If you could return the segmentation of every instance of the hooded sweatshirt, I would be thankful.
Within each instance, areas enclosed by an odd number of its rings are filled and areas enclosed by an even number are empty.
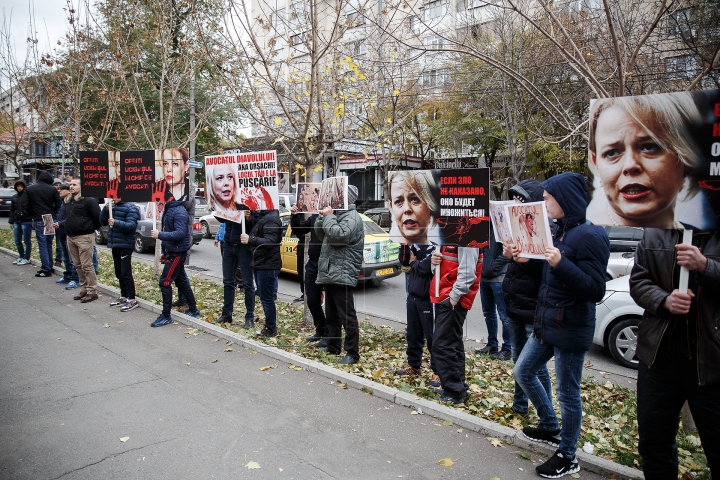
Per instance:
[[[61,199],[59,193],[56,188],[52,186],[54,180],[51,174],[46,171],[42,171],[39,175],[36,183],[26,188],[25,193],[21,199],[21,203],[26,213],[31,216],[33,221],[42,221],[42,215],[51,214],[54,218],[61,205]]]
[[[554,246],[560,250],[562,258],[556,266],[552,267],[545,261],[535,261],[542,264],[542,282],[539,289],[538,300],[534,324],[534,334],[541,342],[568,349],[586,351],[591,348],[595,325],[595,306],[603,297],[605,293],[606,269],[610,253],[609,238],[604,228],[586,223],[587,189],[585,179],[579,174],[566,172],[546,180],[541,186],[554,197],[564,212],[564,217],[557,220],[558,227],[553,237]]]

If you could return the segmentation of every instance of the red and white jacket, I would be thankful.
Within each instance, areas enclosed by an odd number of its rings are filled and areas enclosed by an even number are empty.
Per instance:
[[[479,288],[483,263],[483,256],[478,248],[462,247],[446,245],[441,248],[442,260],[440,266],[440,282],[439,295],[435,296],[436,288],[436,278],[432,280],[430,287],[430,298],[432,303],[438,303],[449,297],[460,304],[464,308],[468,310],[472,307],[474,300]],[[437,267],[433,265],[434,272]]]

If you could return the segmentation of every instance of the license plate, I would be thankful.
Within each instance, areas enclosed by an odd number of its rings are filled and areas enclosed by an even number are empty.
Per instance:
[[[393,268],[387,268],[385,269],[381,269],[377,271],[377,275],[380,276],[389,275],[395,272]]]

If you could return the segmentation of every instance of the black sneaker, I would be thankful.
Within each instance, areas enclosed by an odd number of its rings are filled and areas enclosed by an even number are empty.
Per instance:
[[[35,277],[47,278],[52,276],[52,274],[50,271],[46,272],[41,271],[40,273],[35,274]]]
[[[269,329],[268,327],[264,327],[257,335],[259,337],[267,338],[274,337],[276,334],[276,330]]]
[[[495,352],[490,354],[490,358],[496,360],[508,361],[511,360],[511,352],[508,350],[501,350],[497,352]]]
[[[569,459],[558,450],[557,450],[553,456],[548,459],[545,463],[536,467],[536,471],[541,477],[548,478],[559,478],[569,474],[573,474],[579,472],[580,469],[579,464],[576,458]]]
[[[498,352],[498,348],[490,346],[491,345],[487,345],[481,349],[477,349],[476,348],[475,353],[479,355],[485,355],[492,354],[496,352]]]
[[[559,446],[561,438],[559,429],[554,431],[548,431],[540,426],[538,427],[523,427],[523,433],[525,437],[532,441],[548,444],[557,448]]]
[[[231,316],[225,315],[222,315],[212,323],[216,324],[233,323],[233,320]]]
[[[293,300],[293,303],[303,303],[304,301],[304,296],[302,293],[301,295]]]
[[[417,376],[421,375],[422,372],[420,367],[415,367],[409,366],[405,368],[396,369],[394,373],[398,376]]]
[[[464,403],[464,401],[465,397],[460,398],[450,394],[451,393],[445,392],[441,395],[440,394],[439,400],[443,402],[447,402],[456,405],[460,405]]]
[[[520,416],[523,418],[527,419],[531,416],[530,415],[529,411],[522,411],[516,408],[517,407],[513,404],[511,407],[511,411],[515,414]]]

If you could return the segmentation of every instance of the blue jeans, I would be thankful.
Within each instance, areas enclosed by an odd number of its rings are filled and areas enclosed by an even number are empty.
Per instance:
[[[512,346],[512,359],[516,364],[527,341],[533,334],[533,325],[520,322],[509,319],[510,330]],[[528,397],[520,386],[516,380],[513,405],[516,411],[523,413],[528,413]],[[543,366],[537,373],[538,379],[547,393],[548,398],[552,398],[552,386],[547,366]]]
[[[537,410],[541,427],[549,431],[553,431],[559,428],[558,420],[554,412],[551,398],[537,376],[551,358],[555,357],[555,365],[557,385],[556,390],[561,412],[562,420],[561,441],[558,449],[564,455],[571,458],[575,455],[577,441],[579,437],[582,419],[582,405],[580,393],[580,384],[586,351],[571,350],[558,347],[545,343],[541,344],[537,337],[529,337],[514,368],[514,376],[517,381]]]
[[[31,240],[31,233],[33,229],[33,226],[32,222],[17,222],[13,224],[14,235],[14,239],[18,252],[19,257],[28,260],[30,259],[32,247]]]
[[[225,242],[222,251],[222,263],[224,294],[224,299],[222,311],[222,315],[232,317],[234,305],[236,286],[236,270],[239,264],[242,273],[243,283],[244,299],[246,310],[245,317],[246,321],[254,319],[255,295],[253,281],[253,271],[251,265],[252,258],[249,248],[245,245]]]
[[[44,235],[44,224],[42,220],[39,221],[34,221],[33,224],[36,236],[41,264],[41,270],[44,272],[51,272],[53,268],[53,239],[54,235]]]
[[[407,347],[406,352],[409,367],[421,368],[423,350],[426,340],[428,351],[432,352],[434,328],[434,324],[433,305],[429,299],[418,299],[408,294],[406,301],[407,325]],[[435,373],[435,359],[432,355],[430,358],[431,368]]]
[[[505,304],[502,289],[502,282],[490,282],[481,280],[479,289],[483,312],[488,332],[488,345],[496,349],[499,347],[497,335],[498,329],[497,316],[499,316],[503,326],[502,334],[503,338],[502,350],[510,351],[512,347],[511,343]]]
[[[278,286],[278,282],[279,270],[255,270],[255,276],[258,286],[258,290],[265,317],[265,327],[276,332],[276,310],[275,297]]]
[[[62,251],[62,257],[65,263],[65,270],[63,273],[63,278],[66,280],[79,282],[79,277],[77,273],[76,269],[73,263],[71,255],[69,253],[66,241],[67,236],[58,232],[56,240]],[[94,251],[94,255],[93,260],[97,259],[96,258],[96,251]]]

